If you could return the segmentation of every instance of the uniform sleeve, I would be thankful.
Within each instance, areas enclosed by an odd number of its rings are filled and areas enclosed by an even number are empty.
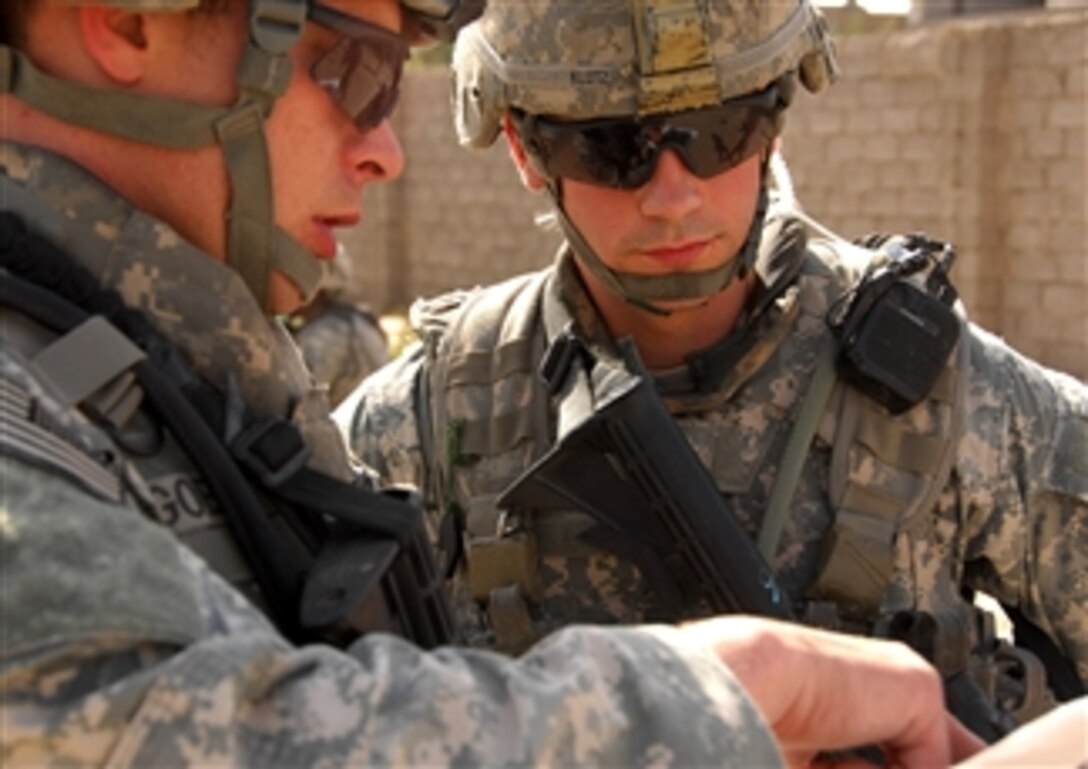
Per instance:
[[[357,457],[378,473],[383,484],[406,484],[425,489],[424,459],[416,407],[418,385],[425,359],[422,345],[416,344],[405,351],[402,355],[367,378],[335,411],[334,418],[347,438],[351,449]]]
[[[549,765],[776,766],[780,760],[767,728],[730,673],[707,653],[686,648],[672,629],[569,629],[544,641],[519,661],[480,651],[446,649],[426,654],[396,638],[377,635],[363,639],[345,654],[327,647],[292,648],[236,593],[168,533],[129,509],[94,498],[56,477],[0,455],[0,477],[4,490],[0,519],[3,647],[0,704],[4,727],[0,764],[7,766],[237,766],[272,767]]]
[[[972,328],[971,361],[967,399],[967,433],[961,443],[956,468],[961,486],[961,501],[966,535],[964,556],[970,583],[1020,610],[1053,639],[1076,666],[1083,681],[1088,681],[1088,386],[1070,377],[1043,367],[1014,352],[999,339]]]

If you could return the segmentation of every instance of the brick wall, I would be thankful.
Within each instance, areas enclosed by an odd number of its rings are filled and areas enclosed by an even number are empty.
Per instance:
[[[790,116],[783,142],[799,197],[809,212],[835,230],[851,237],[874,231],[920,230],[955,242],[959,255],[953,275],[973,318],[1033,358],[1088,379],[1088,199],[1086,195],[1088,126],[1088,12],[1016,13],[946,22],[880,35],[842,36],[837,42],[845,76],[820,98],[801,95]],[[534,225],[533,214],[547,210],[547,201],[523,191],[501,143],[483,153],[457,147],[448,112],[449,79],[441,69],[412,71],[395,123],[410,160],[401,182],[369,187],[365,195],[367,223],[346,240],[351,251],[366,262],[359,270],[364,295],[381,310],[400,308],[416,296],[492,281],[549,263],[559,237]]]

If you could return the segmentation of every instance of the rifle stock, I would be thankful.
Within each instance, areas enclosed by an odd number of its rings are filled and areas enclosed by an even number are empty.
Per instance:
[[[672,584],[664,590],[689,601],[697,591],[716,612],[745,612],[786,619],[792,618],[787,599],[750,538],[726,506],[716,486],[659,397],[650,378],[642,374],[598,405],[591,416],[572,430],[499,496],[498,505],[507,509],[581,509],[600,523],[595,539],[606,548],[654,557],[636,559],[652,584],[660,585],[663,579]]]

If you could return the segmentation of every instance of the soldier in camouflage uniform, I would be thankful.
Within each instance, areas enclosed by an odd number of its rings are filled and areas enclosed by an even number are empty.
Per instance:
[[[399,173],[401,153],[386,120],[406,50],[395,0],[276,1],[118,0],[87,5],[69,0],[6,0],[0,8],[0,312],[0,625],[3,629],[0,762],[5,766],[303,766],[539,764],[774,765],[794,751],[886,740],[907,765],[941,765],[975,747],[939,708],[939,684],[916,655],[895,644],[858,646],[827,636],[819,653],[806,651],[817,637],[741,620],[675,629],[569,630],[517,661],[474,651],[427,652],[391,635],[369,634],[341,652],[328,645],[292,646],[272,623],[297,631],[291,615],[298,602],[257,567],[290,581],[320,522],[332,527],[333,515],[305,518],[284,494],[302,478],[343,495],[355,471],[296,351],[267,313],[291,312],[320,276],[314,257],[332,257],[334,227],[355,220],[361,186]],[[867,672],[903,692],[910,723],[877,714],[868,681],[855,677],[855,696],[842,699],[877,715],[859,727],[838,713],[839,728],[827,729],[819,708],[798,717],[795,696],[814,704],[859,653],[876,655]],[[767,643],[778,646],[777,663],[796,670],[799,685],[777,692],[760,660]],[[450,4],[405,0],[410,18],[443,22]],[[299,437],[296,443],[273,442],[271,455],[232,453],[272,434]],[[248,558],[269,543],[291,542],[282,563]],[[347,562],[351,580],[366,580],[365,562]],[[721,661],[734,663],[752,700]],[[236,524],[255,498],[258,516]]]
[[[854,286],[901,269],[909,250],[919,273],[894,273],[912,286],[943,272],[948,252],[929,240],[898,237],[873,241],[871,249],[847,243],[807,217],[793,197],[776,139],[796,85],[817,93],[832,81],[837,68],[825,21],[809,1],[493,0],[482,18],[461,32],[455,51],[454,117],[462,144],[484,148],[503,132],[525,187],[548,194],[566,240],[553,267],[497,285],[418,303],[411,313],[423,343],[366,382],[336,414],[358,453],[388,480],[424,487],[435,533],[454,579],[466,635],[477,644],[515,650],[570,622],[635,622],[698,615],[702,609],[665,601],[632,560],[630,540],[603,541],[585,510],[498,509],[496,497],[585,417],[586,405],[609,400],[603,385],[625,371],[616,340],[632,338],[664,401],[730,508],[768,559],[798,618],[824,627],[899,637],[924,649],[948,681],[964,685],[976,729],[993,738],[1052,706],[1048,683],[1065,699],[1081,693],[1088,670],[1088,392],[1083,384],[1025,359],[965,319],[944,288],[948,332],[933,342],[957,341],[913,403],[882,403],[834,374],[838,341],[827,320],[846,306]],[[1034,640],[1037,654],[999,642],[992,618],[973,607],[975,589],[996,597],[1017,619],[1017,638]],[[874,332],[869,340],[889,350],[894,369],[900,338]],[[792,482],[785,462],[789,445],[796,445]]]
[[[329,273],[313,301],[302,308],[290,318],[289,327],[316,382],[327,385],[330,403],[334,408],[366,378],[389,360],[388,341],[377,317],[364,303],[353,300],[351,282],[351,257],[342,248],[330,266]]]

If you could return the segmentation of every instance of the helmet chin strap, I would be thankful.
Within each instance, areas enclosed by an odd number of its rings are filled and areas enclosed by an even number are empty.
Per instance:
[[[673,311],[661,306],[659,302],[694,299],[707,301],[715,295],[725,290],[737,278],[743,279],[756,261],[769,199],[767,187],[767,164],[765,160],[761,170],[761,181],[757,207],[744,242],[735,257],[724,264],[709,270],[656,275],[622,272],[607,266],[571,220],[563,205],[560,180],[548,178],[547,187],[555,205],[558,221],[579,262],[587,268],[610,290],[637,308],[658,316],[668,317]]]
[[[231,199],[227,213],[227,263],[239,273],[261,306],[267,309],[268,278],[271,267],[284,272],[308,301],[316,293],[325,272],[322,263],[274,223],[270,161],[263,125],[277,98],[285,92],[293,69],[287,54],[301,33],[305,19],[306,3],[265,7],[263,0],[255,0],[250,21],[251,35],[236,76],[241,92],[236,104],[227,108],[206,106],[116,90],[94,88],[54,78],[37,69],[23,53],[0,45],[0,94],[11,93],[27,105],[60,120],[126,139],[173,149],[195,149],[221,144],[230,183]]]

